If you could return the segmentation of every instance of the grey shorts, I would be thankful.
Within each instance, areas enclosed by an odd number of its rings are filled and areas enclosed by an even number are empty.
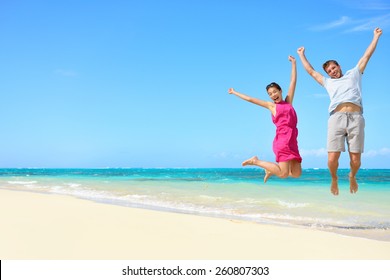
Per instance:
[[[363,115],[359,112],[336,112],[331,114],[328,120],[328,127],[327,146],[328,152],[345,152],[345,142],[347,142],[348,147],[348,151],[354,153],[363,153],[364,149],[364,135],[365,121]]]

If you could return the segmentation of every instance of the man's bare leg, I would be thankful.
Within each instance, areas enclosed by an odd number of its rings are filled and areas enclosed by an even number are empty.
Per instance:
[[[356,179],[356,175],[361,165],[361,153],[351,153],[350,151],[350,164],[351,170],[349,174],[350,188],[350,193],[354,194],[355,193],[358,191],[358,185]]]
[[[339,195],[338,180],[337,172],[339,164],[339,158],[341,153],[339,152],[328,152],[328,168],[330,172],[331,178],[332,176],[331,189],[331,193],[334,195]]]

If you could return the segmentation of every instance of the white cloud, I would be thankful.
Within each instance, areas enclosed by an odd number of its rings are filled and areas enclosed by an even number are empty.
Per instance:
[[[318,149],[308,149],[310,150],[304,149],[300,149],[300,153],[302,157],[310,156],[321,157],[327,156],[328,153],[326,149],[324,148],[320,148]]]
[[[351,19],[347,16],[342,16],[340,19],[333,21],[329,23],[324,24],[315,26],[309,29],[316,31],[320,31],[332,29],[345,25],[351,22]]]
[[[345,4],[351,8],[353,8],[363,10],[377,10],[375,11],[382,10],[388,10],[390,9],[390,5],[388,1],[378,0],[369,0],[371,1],[363,0],[346,0]]]
[[[319,157],[327,156],[328,152],[327,152],[326,148],[320,148],[318,149],[300,149],[300,153],[302,157],[308,156],[312,156]],[[365,157],[369,157],[386,156],[390,156],[390,148],[385,147],[378,150],[370,150],[366,152],[363,153],[364,158]]]
[[[216,153],[211,156],[214,158],[226,160],[224,159],[242,159],[243,157],[237,154],[234,154],[229,152],[221,151],[223,152]]]
[[[229,157],[229,153],[225,152],[220,152],[218,153],[213,155],[213,157],[223,159],[225,159]]]
[[[353,19],[347,16],[343,16],[339,19],[331,22],[311,27],[310,30],[315,31],[323,31],[330,30],[338,28],[345,28],[344,32],[358,32],[362,31],[373,30],[377,27],[384,28],[390,25],[390,14],[389,13],[374,17],[356,20]]]
[[[389,156],[390,154],[390,148],[381,148],[383,149],[375,150],[370,150],[362,154],[366,157],[370,157],[383,156]]]
[[[317,98],[329,98],[329,95],[325,93],[315,93],[311,95],[314,97]]]
[[[370,18],[364,20],[358,21],[356,21],[356,26],[353,27],[345,31],[348,32],[356,32],[369,30],[373,30],[377,27],[383,28],[387,26],[390,26],[390,14],[386,14],[386,15]]]

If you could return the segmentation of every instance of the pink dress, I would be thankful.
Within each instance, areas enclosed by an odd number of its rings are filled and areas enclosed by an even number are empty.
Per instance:
[[[293,107],[290,103],[283,101],[276,104],[276,114],[274,117],[272,114],[272,120],[276,127],[276,135],[273,142],[273,150],[276,156],[276,162],[284,162],[292,160],[297,160],[298,162],[302,162],[302,159],[299,153],[297,139],[298,135],[297,122],[297,116],[295,111]]]

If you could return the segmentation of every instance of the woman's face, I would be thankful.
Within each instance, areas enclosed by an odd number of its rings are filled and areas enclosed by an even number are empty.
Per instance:
[[[275,87],[270,87],[267,91],[270,98],[276,103],[278,103],[282,101],[282,91]]]

